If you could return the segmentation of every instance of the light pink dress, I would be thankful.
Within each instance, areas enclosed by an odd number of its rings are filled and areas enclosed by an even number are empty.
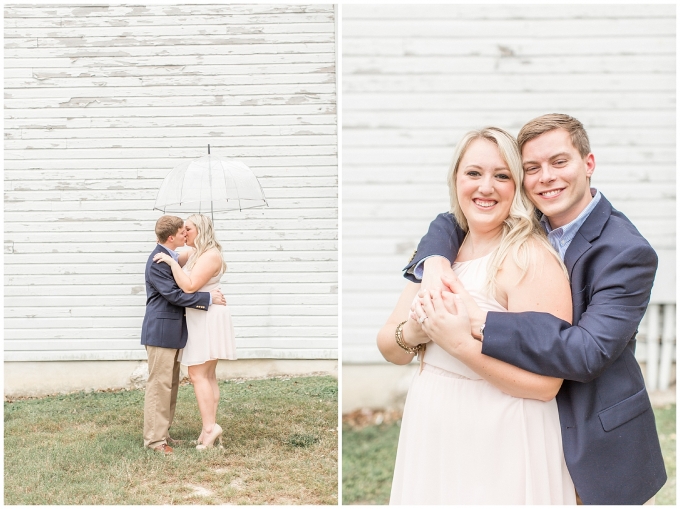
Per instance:
[[[186,307],[186,315],[188,331],[188,341],[179,358],[182,365],[188,366],[202,364],[210,360],[219,359],[227,359],[232,360],[236,359],[235,336],[229,306],[215,305],[210,305],[206,311]],[[198,291],[209,292],[219,287],[222,271],[218,275],[214,276]],[[188,275],[191,271],[185,265],[183,269]]]
[[[426,347],[423,370],[415,375],[408,393],[400,433],[390,504],[476,504],[499,505],[549,504],[575,505],[575,490],[564,459],[557,405],[554,399],[547,402],[510,396],[502,392],[431,341]],[[490,311],[508,311],[484,292],[489,256],[483,258],[453,264],[453,270],[481,308]]]

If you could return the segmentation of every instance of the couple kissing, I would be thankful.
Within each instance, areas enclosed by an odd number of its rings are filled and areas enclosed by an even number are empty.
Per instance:
[[[202,421],[202,430],[196,442],[196,449],[210,448],[222,438],[222,428],[215,422],[220,395],[216,377],[217,359],[236,359],[234,331],[229,310],[219,286],[221,277],[226,270],[221,245],[216,241],[211,220],[204,215],[193,214],[185,221],[175,216],[165,215],[158,219],[155,229],[158,244],[147,260],[145,274],[147,300],[141,335],[141,344],[145,346],[148,358],[149,376],[145,391],[143,439],[145,447],[166,454],[174,453],[172,446],[181,442],[170,437],[169,431],[174,417],[179,386],[180,364],[187,366],[190,379],[193,385]],[[186,245],[193,249],[175,252]]]

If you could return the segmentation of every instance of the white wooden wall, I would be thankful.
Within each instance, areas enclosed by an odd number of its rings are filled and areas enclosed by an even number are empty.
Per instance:
[[[592,181],[620,211],[625,212],[663,258],[655,289],[656,302],[675,302],[675,177],[676,28],[675,5],[494,5],[376,6],[346,5],[342,7],[343,91],[343,362],[372,362],[383,361],[375,345],[376,334],[391,311],[405,282],[400,273],[435,214],[449,209],[445,177],[456,142],[466,131],[488,125],[503,127],[515,135],[526,121],[545,113],[563,112],[582,120],[589,134],[597,165]]]
[[[204,156],[210,143],[213,154],[240,159],[251,167],[264,188],[270,207],[215,215],[216,229],[229,268],[222,285],[234,319],[240,358],[337,358],[337,159],[335,11],[333,5],[218,5],[128,6],[5,6],[4,25],[5,153],[5,357],[6,361],[146,359],[139,337],[145,306],[144,265],[155,245],[154,224],[160,213],[152,210],[163,176],[184,160]]]

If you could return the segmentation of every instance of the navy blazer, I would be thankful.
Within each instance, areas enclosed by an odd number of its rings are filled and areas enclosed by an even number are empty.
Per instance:
[[[565,460],[579,496],[585,504],[642,504],[655,495],[667,480],[653,413],[639,365],[634,356],[637,329],[648,304],[658,261],[656,253],[628,219],[603,196],[576,234],[565,255],[572,293],[574,326],[547,313],[530,312],[518,313],[489,312],[486,319],[482,353],[536,373],[565,379],[557,396]],[[409,270],[425,257],[437,254],[454,261],[463,236],[452,215],[447,213],[438,216],[420,243],[416,255],[404,270]],[[406,272],[405,277],[414,282],[414,277]]]
[[[146,263],[145,276],[147,300],[141,335],[141,344],[166,348],[181,349],[185,347],[188,336],[185,313],[185,307],[189,307],[208,311],[210,296],[209,292],[184,293],[178,286],[173,277],[171,267],[163,262],[157,263],[152,260],[157,253],[168,253],[159,243],[150,255]]]

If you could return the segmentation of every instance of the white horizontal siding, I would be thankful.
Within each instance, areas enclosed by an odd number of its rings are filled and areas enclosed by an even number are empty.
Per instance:
[[[5,5],[4,27],[5,151],[5,359],[9,361],[145,359],[140,337],[145,302],[144,265],[155,245],[154,224],[160,213],[152,210],[160,183],[171,169],[187,159],[203,156],[209,143],[213,154],[242,160],[259,178],[270,207],[214,215],[228,270],[221,283],[234,319],[239,358],[337,358],[338,261],[336,76],[335,10],[332,5],[221,5],[119,6]]]
[[[343,362],[381,362],[374,340],[406,283],[400,273],[432,218],[448,208],[447,169],[457,140],[469,130],[492,124],[516,134],[525,121],[547,112],[565,112],[584,122],[598,164],[592,182],[630,219],[659,252],[662,261],[654,289],[657,300],[675,302],[676,160],[676,92],[675,5],[390,5],[343,5]]]

